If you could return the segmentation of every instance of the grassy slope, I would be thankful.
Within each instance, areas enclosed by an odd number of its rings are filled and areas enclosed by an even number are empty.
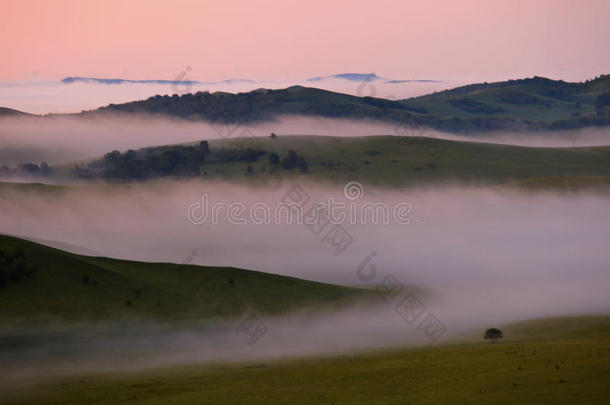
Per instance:
[[[146,263],[76,255],[20,239],[0,235],[0,249],[23,248],[27,262],[37,266],[38,270],[33,277],[20,282],[9,283],[6,288],[0,288],[0,323],[17,320],[53,317],[73,320],[98,319],[119,316],[140,316],[169,319],[193,316],[204,318],[228,315],[243,306],[262,312],[276,313],[296,308],[339,300],[359,291],[354,289],[241,269],[158,263]],[[130,300],[133,304],[127,308],[125,300]],[[89,283],[82,282],[85,276],[89,277]]]
[[[588,177],[593,176],[609,178],[610,174],[610,147],[552,148],[537,148],[423,138],[390,136],[344,137],[299,136],[279,136],[275,139],[259,137],[262,150],[278,152],[282,156],[291,148],[304,155],[309,165],[309,173],[305,176],[318,180],[336,182],[356,180],[368,185],[391,186],[404,186],[454,181],[490,184],[498,184],[540,178],[572,176]],[[270,170],[267,158],[263,157],[257,163],[238,162],[203,165],[208,178],[246,181],[252,183],[261,182],[266,176],[262,169]],[[229,146],[233,140],[211,140],[211,147]],[[254,167],[254,176],[246,176],[246,168],[249,163]],[[297,175],[297,170],[281,171],[282,176]],[[332,162],[336,165],[330,168],[328,162]],[[216,170],[223,170],[219,175]]]
[[[332,358],[299,360],[266,363],[195,366],[110,375],[93,375],[59,379],[29,392],[28,396],[14,398],[34,404],[119,403],[158,404],[169,403],[260,404],[389,404],[490,403],[497,404],[534,403],[570,404],[574,403],[605,404],[610,394],[610,317],[582,317],[578,318],[536,320],[502,327],[507,337],[505,342],[491,345],[480,340],[461,344],[406,350],[388,351]]]
[[[592,116],[596,115],[595,99],[601,92],[610,92],[610,76],[606,76],[584,83],[571,83],[539,78],[526,79],[486,84],[477,84],[464,86],[402,101],[405,105],[425,108],[430,113],[445,117],[471,118],[492,115],[498,117],[508,117],[533,121],[552,121],[566,119],[575,116]],[[504,110],[493,114],[488,114],[477,112],[470,112],[453,104],[452,100],[466,98],[493,108]]]

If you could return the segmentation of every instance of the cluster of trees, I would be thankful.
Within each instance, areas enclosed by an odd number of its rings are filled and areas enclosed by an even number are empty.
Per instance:
[[[308,165],[303,155],[299,155],[293,150],[289,150],[286,156],[280,160],[280,164],[282,168],[287,170],[295,168],[298,168],[301,173],[308,173]]]
[[[40,165],[33,163],[25,163],[17,166],[13,168],[6,166],[0,167],[0,178],[8,178],[21,176],[34,177],[44,177],[50,175],[52,172],[50,168],[46,162],[42,162]]]
[[[188,118],[203,118],[207,120],[231,123],[236,121],[237,116],[241,122],[261,120],[271,117],[272,112],[279,108],[280,104],[288,95],[287,90],[256,90],[251,92],[235,94],[218,92],[218,93],[200,92],[181,95],[165,96],[158,95],[144,100],[117,105],[112,104],[99,110],[106,111],[136,113],[159,113]]]
[[[27,263],[22,247],[14,249],[0,249],[0,288],[5,287],[10,282],[19,282],[27,278],[32,277],[37,270],[36,266]]]
[[[288,150],[287,154],[282,158],[280,158],[279,154],[275,152],[271,152],[267,153],[268,158],[268,162],[272,167],[272,171],[275,166],[285,170],[298,169],[302,173],[308,173],[308,164],[304,156],[299,154],[293,150]],[[253,169],[251,165],[248,165],[247,170],[247,174],[253,174]]]
[[[101,159],[84,166],[75,165],[73,172],[77,177],[86,178],[92,178],[99,177],[126,181],[137,180],[143,180],[168,176],[181,177],[193,177],[201,175],[207,175],[205,164],[240,162],[254,163],[267,154],[269,164],[286,170],[297,169],[302,173],[308,173],[308,165],[304,157],[290,149],[282,159],[277,153],[252,148],[240,149],[221,148],[211,151],[207,141],[202,141],[196,146],[170,146],[155,148],[150,148],[138,151],[130,150],[124,153],[117,151],[109,152]],[[254,170],[252,165],[248,165],[247,174],[253,174]]]
[[[113,151],[107,154],[100,160],[94,161],[86,167],[75,166],[73,173],[80,177],[90,178],[99,176],[108,179],[133,180],[140,180],[168,176],[177,176],[186,177],[199,175],[200,168],[210,153],[208,142],[203,140],[198,146],[176,146],[156,148],[150,148],[140,151],[129,150],[124,153]]]

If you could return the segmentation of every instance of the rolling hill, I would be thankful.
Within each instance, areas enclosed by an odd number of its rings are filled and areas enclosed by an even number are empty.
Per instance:
[[[481,132],[504,130],[555,130],[574,129],[592,126],[606,126],[610,124],[610,117],[605,113],[610,107],[610,74],[586,82],[571,83],[538,77],[494,83],[473,84],[429,95],[397,101],[371,97],[359,97],[313,88],[295,86],[279,90],[260,89],[240,94],[198,92],[194,94],[159,96],[123,104],[112,104],[94,111],[84,112],[88,115],[107,112],[164,114],[189,119],[202,119],[214,122],[246,123],[271,120],[283,114],[359,119],[370,119],[397,122],[415,126],[425,126],[439,130],[458,133]],[[378,78],[365,75],[366,81]]]
[[[494,83],[473,84],[412,99],[401,101],[406,105],[426,110],[431,114],[461,118],[480,117],[489,116],[521,119],[525,123],[541,122],[550,123],[556,121],[597,115],[596,100],[599,95],[610,92],[610,76],[603,76],[583,83],[571,83],[538,77]],[[559,121],[553,125],[559,125]]]
[[[148,263],[77,255],[14,237],[0,235],[0,326],[19,321],[30,321],[50,319],[79,320],[96,320],[141,317],[173,321],[191,317],[209,319],[236,315],[247,308],[262,313],[280,313],[291,310],[336,302],[355,296],[360,290],[236,268],[206,267],[184,264]]]
[[[415,127],[426,127],[453,133],[478,133],[508,130],[513,131],[545,131],[568,130],[589,127],[601,127],[610,125],[610,75],[603,75],[585,82],[573,83],[539,77],[491,83],[472,84],[432,94],[403,100],[393,100],[371,97],[360,97],[310,87],[294,86],[283,89],[260,89],[236,94],[224,92],[198,92],[194,94],[155,96],[142,100],[110,105],[71,116],[98,116],[109,112],[127,114],[159,114],[191,120],[204,120],[216,123],[236,123],[245,124],[272,120],[282,115],[316,116],[320,117],[375,120],[398,123]],[[374,74],[345,73],[330,78],[365,83],[386,80]],[[114,84],[140,82],[122,79],[104,79],[80,77],[69,77],[64,79],[64,83],[87,82]],[[148,82],[164,84],[191,84],[200,82],[188,81],[153,81]],[[17,114],[16,110],[0,108],[0,115]],[[324,77],[309,78],[310,83],[321,81]],[[405,80],[388,80],[387,83],[399,83]],[[233,79],[226,82],[231,83],[243,79]]]
[[[588,188],[607,185],[610,180],[610,147],[578,147],[556,148],[526,147],[409,136],[334,137],[314,136],[240,137],[208,140],[209,152],[203,151],[201,145],[178,145],[148,148],[124,153],[114,152],[91,162],[78,163],[77,170],[72,164],[51,169],[52,176],[59,178],[104,179],[115,181],[133,181],[168,177],[197,177],[254,184],[265,184],[273,179],[301,176],[315,180],[339,183],[356,180],[365,184],[386,187],[400,187],[441,184],[445,183],[495,185],[509,184],[526,186],[533,190],[537,184],[544,188],[551,188],[554,184],[561,188]],[[296,152],[296,159],[303,158],[303,166],[287,164],[291,149]],[[273,164],[273,154],[278,156]]]

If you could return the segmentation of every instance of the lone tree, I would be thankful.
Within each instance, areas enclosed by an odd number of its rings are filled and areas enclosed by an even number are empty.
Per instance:
[[[495,340],[503,338],[503,334],[499,329],[495,328],[491,328],[486,330],[484,337],[484,339],[491,339],[491,343],[495,343]]]

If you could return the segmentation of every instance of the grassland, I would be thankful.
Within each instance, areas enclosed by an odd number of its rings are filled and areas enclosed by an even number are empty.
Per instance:
[[[308,163],[309,173],[302,176],[316,181],[340,183],[355,180],[367,185],[386,187],[402,187],[451,183],[464,183],[494,185],[545,178],[579,177],[584,180],[589,177],[606,178],[599,185],[610,179],[610,147],[545,148],[527,147],[447,140],[421,137],[378,136],[358,137],[280,136],[276,138],[256,138],[256,144],[263,150],[277,153],[283,157],[291,148],[304,156]],[[272,167],[264,156],[256,162],[229,162],[205,164],[201,168],[208,178],[259,183],[267,181]],[[240,140],[225,139],[210,141],[211,148],[243,146]],[[279,171],[282,177],[290,177],[300,175],[296,169]],[[253,175],[246,175],[248,164],[253,166]]]
[[[77,255],[17,238],[0,235],[0,249],[6,252],[22,248],[28,266],[36,266],[37,270],[32,276],[16,282],[9,281],[5,287],[0,289],[0,326],[13,322],[27,320],[61,319],[70,321],[127,318],[143,318],[171,320],[193,317],[200,319],[230,316],[246,308],[265,313],[277,314],[293,309],[340,302],[358,294],[360,290],[253,271],[226,267],[206,267],[184,264],[148,263]]]
[[[476,117],[490,116],[518,119],[528,122],[549,122],[571,118],[596,115],[595,100],[599,94],[610,91],[610,77],[603,76],[597,79],[584,83],[569,83],[561,81],[555,81],[539,77],[534,78],[493,83],[484,83],[468,85],[402,101],[402,103],[412,108],[424,109],[429,113],[444,117],[454,117],[465,119]]]
[[[592,188],[606,188],[610,178],[610,147],[528,147],[476,142],[457,141],[425,137],[397,136],[336,137],[330,136],[296,135],[286,136],[280,135],[276,138],[264,137],[249,138],[235,137],[209,141],[211,151],[225,149],[234,150],[258,149],[267,152],[254,161],[221,161],[213,158],[199,164],[199,178],[244,183],[250,185],[268,185],[284,178],[300,177],[304,180],[343,184],[348,181],[358,181],[366,185],[390,188],[446,184],[499,185],[523,186],[528,189],[553,189],[574,190]],[[304,174],[297,169],[282,170],[281,165],[269,163],[269,154],[273,152],[285,157],[290,149],[307,159],[308,172]],[[74,164],[54,168],[55,178],[60,181],[69,181],[75,175],[70,171]],[[89,182],[101,182],[101,169],[90,169],[94,177],[83,180]],[[170,151],[172,146],[142,149],[136,153],[145,155],[151,151]],[[248,166],[252,166],[252,173],[248,174]]]
[[[610,317],[547,318],[504,326],[505,342],[490,344],[481,339],[441,346],[375,352],[337,357],[269,362],[222,364],[167,368],[148,371],[96,374],[57,378],[41,386],[15,391],[5,398],[5,403],[57,404],[98,403],[123,403],[150,404],[173,403],[240,404],[433,404],[444,403],[527,404],[542,403],[565,404],[605,404],[610,396]]]

